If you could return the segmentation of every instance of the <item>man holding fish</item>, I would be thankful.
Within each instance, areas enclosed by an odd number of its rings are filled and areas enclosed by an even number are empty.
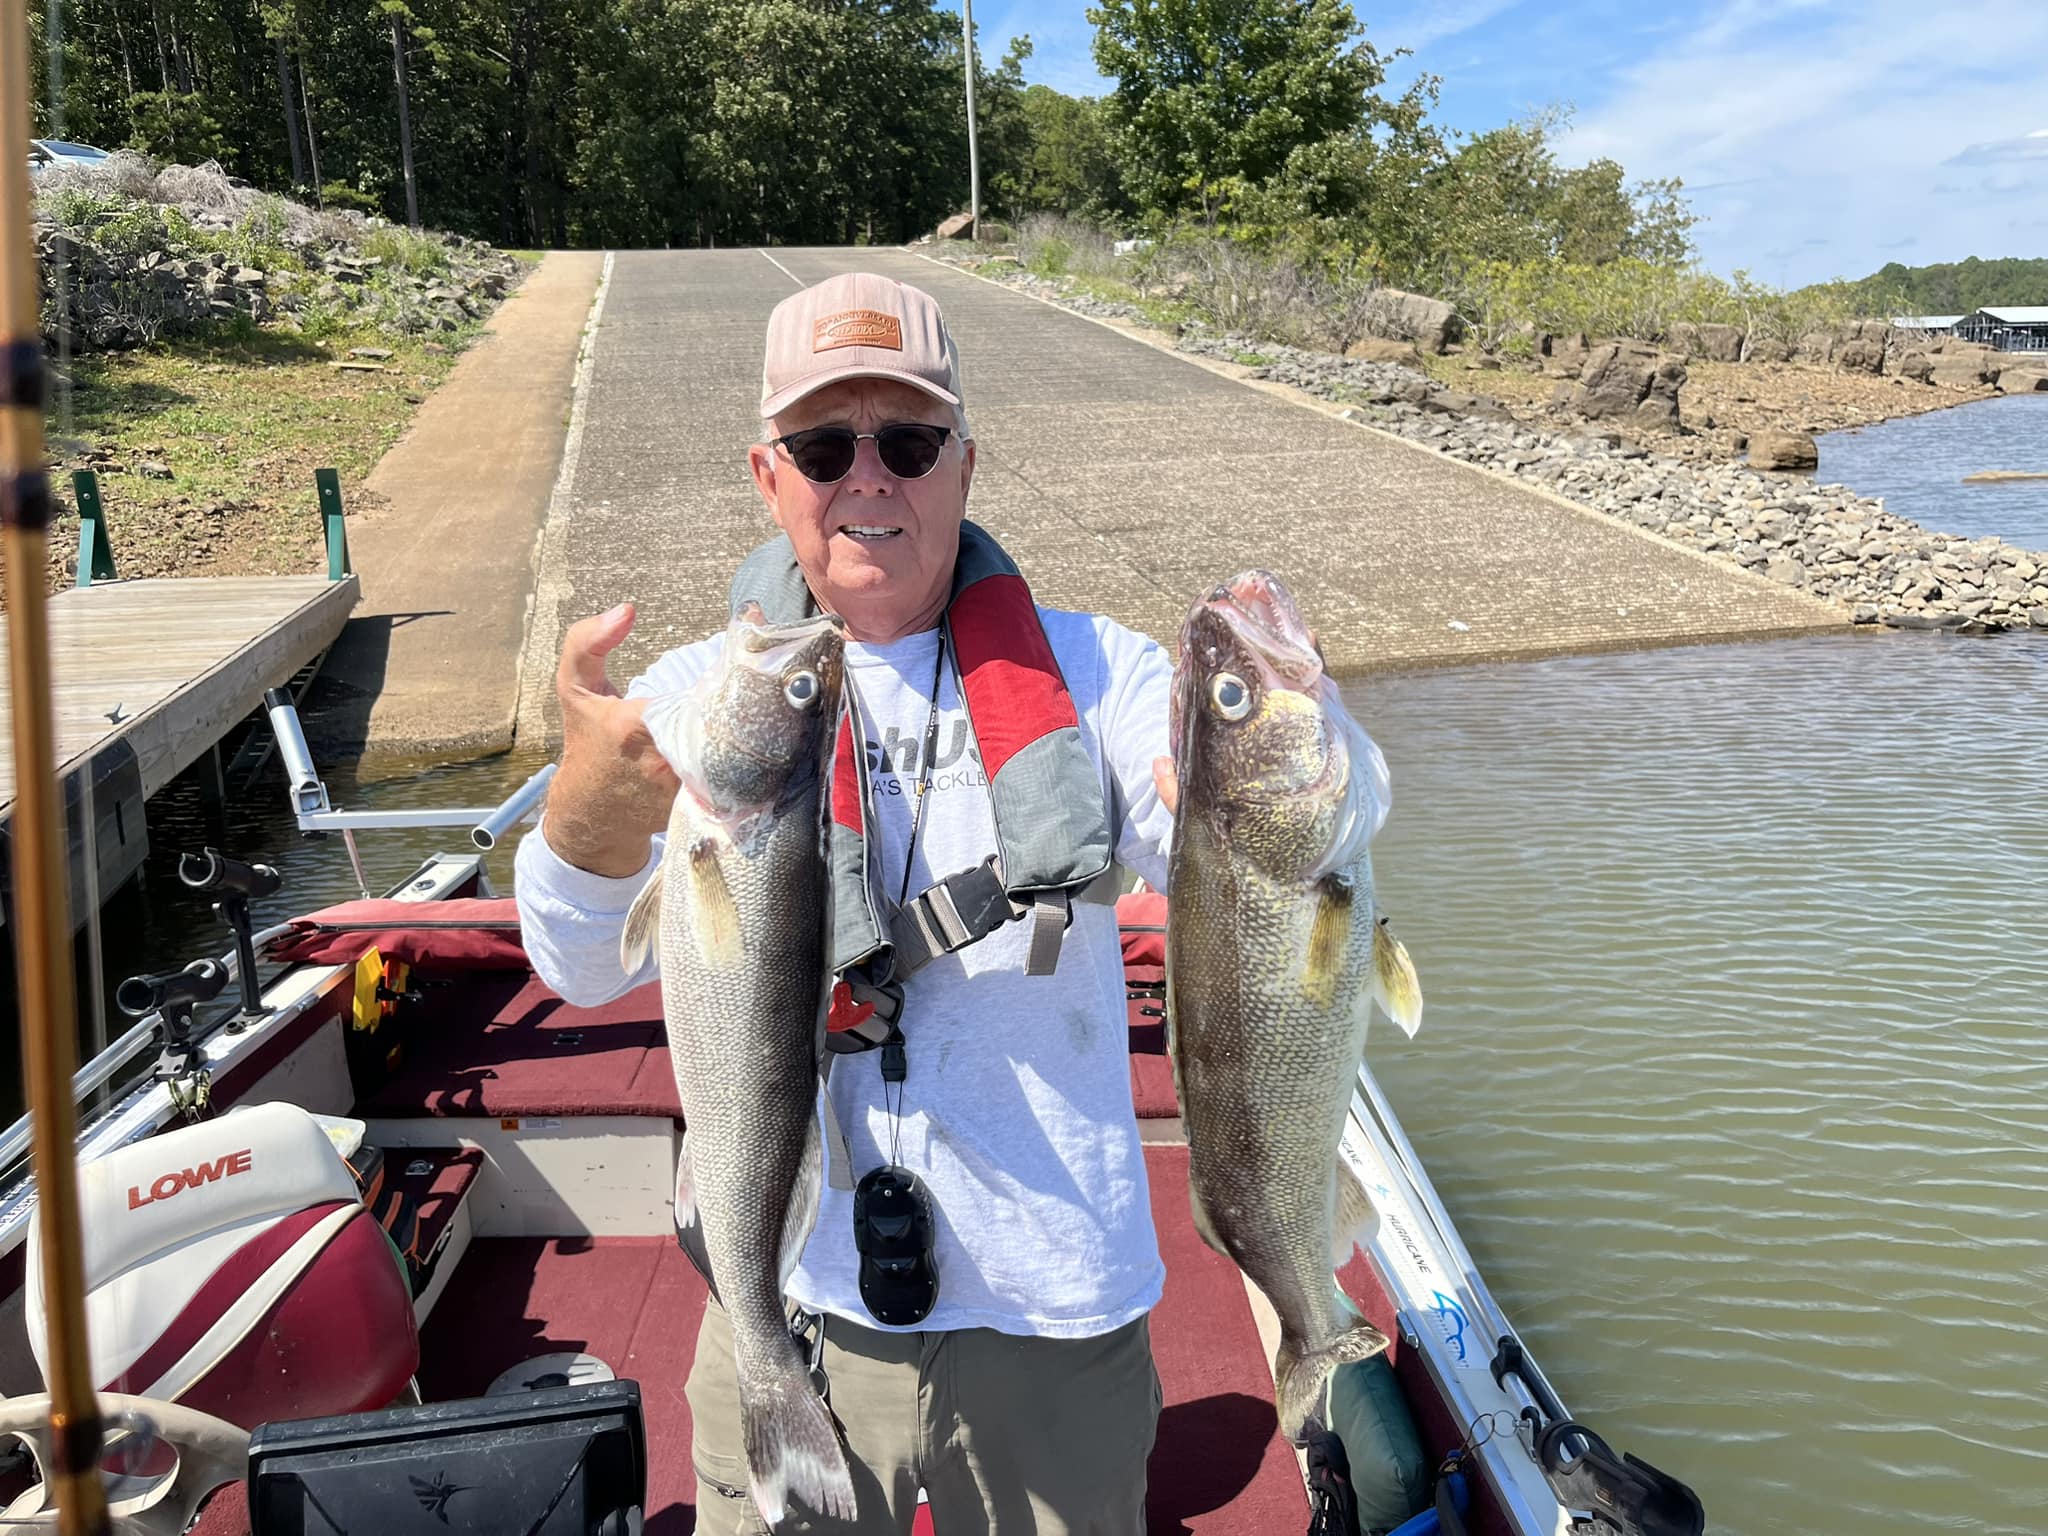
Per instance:
[[[665,655],[619,696],[604,669],[636,618],[630,604],[570,627],[558,675],[565,748],[540,832],[520,845],[516,881],[527,947],[540,975],[572,1002],[595,1003],[659,976],[687,1132],[676,1184],[678,1232],[714,1285],[689,1383],[700,1531],[907,1532],[922,1488],[939,1529],[1130,1534],[1144,1528],[1145,1469],[1161,1399],[1146,1324],[1164,1283],[1130,1096],[1115,866],[1171,891],[1177,1068],[1195,1163],[1197,1221],[1279,1309],[1282,1430],[1294,1435],[1332,1367],[1385,1347],[1328,1284],[1337,1231],[1334,1162],[1375,968],[1367,841],[1387,808],[1384,764],[1344,711],[1284,587],[1253,572],[1195,606],[1177,673],[1162,648],[1105,617],[1040,608],[996,540],[964,518],[975,462],[955,346],[930,295],[882,276],[850,273],[792,295],[770,317],[752,476],[781,535],[747,558],[733,581],[730,629]],[[1190,798],[1175,831],[1176,757]]]

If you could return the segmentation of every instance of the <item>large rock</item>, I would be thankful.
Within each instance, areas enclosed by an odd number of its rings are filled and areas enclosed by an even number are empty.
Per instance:
[[[961,212],[942,220],[935,230],[935,237],[940,240],[946,240],[966,237],[974,221],[973,214],[969,212]]]
[[[1676,358],[1662,357],[1653,349],[1638,343],[1622,342],[1595,347],[1589,354],[1568,403],[1578,413],[1592,420],[1625,420],[1640,430],[1672,430],[1678,425],[1678,394],[1687,377],[1683,364]]]
[[[1750,436],[1748,446],[1748,465],[1760,470],[1802,471],[1818,468],[1818,450],[1814,440],[1809,434],[1773,429],[1761,429]]]
[[[1990,380],[1992,371],[1985,361],[1988,352],[1958,354],[1945,352],[1932,366],[1930,375],[1932,383],[1963,388],[1979,388]]]
[[[1418,369],[1423,366],[1422,356],[1413,342],[1376,337],[1366,337],[1352,344],[1344,353],[1347,358],[1404,366]]]
[[[1796,354],[1801,360],[1824,363],[1832,360],[1839,340],[1832,331],[1813,331],[1802,335],[1797,343]]]
[[[2048,359],[2039,364],[2002,365],[1997,372],[1996,383],[2000,391],[2007,394],[2048,391]]]
[[[1794,355],[1793,347],[1782,341],[1770,338],[1751,338],[1747,353],[1749,361],[1761,363],[1785,363],[1791,361]]]
[[[1907,353],[1895,361],[1892,367],[1893,374],[1922,384],[1929,382],[1933,368],[1933,362],[1923,354],[1916,351]]]
[[[1740,328],[1730,324],[1681,322],[1671,328],[1670,345],[1685,357],[1721,362],[1736,362],[1742,358],[1744,334]]]
[[[1859,338],[1842,343],[1836,352],[1835,361],[1843,370],[1855,372],[1882,373],[1885,357],[1884,341]]]
[[[1380,289],[1378,319],[1381,327],[1395,339],[1413,340],[1423,351],[1440,354],[1463,335],[1463,325],[1450,303],[1395,289]]]

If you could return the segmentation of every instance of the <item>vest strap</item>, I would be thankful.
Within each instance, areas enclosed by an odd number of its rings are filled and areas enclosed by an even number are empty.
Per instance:
[[[1030,918],[1033,926],[1026,975],[1052,975],[1072,913],[1070,894],[1064,891],[1036,892],[1025,898],[1012,898],[1003,885],[995,855],[979,865],[947,877],[907,900],[888,923],[893,953],[891,979],[901,982],[941,955],[953,953],[988,936],[1010,922]]]

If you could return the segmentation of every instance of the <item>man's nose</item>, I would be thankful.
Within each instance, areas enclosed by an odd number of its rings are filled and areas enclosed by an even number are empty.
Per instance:
[[[898,487],[897,481],[881,463],[876,442],[870,439],[862,439],[856,443],[855,461],[841,488],[858,495],[889,496],[896,494]]]

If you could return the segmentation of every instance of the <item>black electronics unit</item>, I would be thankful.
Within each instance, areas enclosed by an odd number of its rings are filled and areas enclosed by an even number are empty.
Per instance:
[[[348,1415],[260,1425],[250,1439],[248,1485],[252,1536],[383,1536],[522,1533],[526,1536],[639,1536],[647,1481],[645,1440],[638,1382],[616,1380]]]

